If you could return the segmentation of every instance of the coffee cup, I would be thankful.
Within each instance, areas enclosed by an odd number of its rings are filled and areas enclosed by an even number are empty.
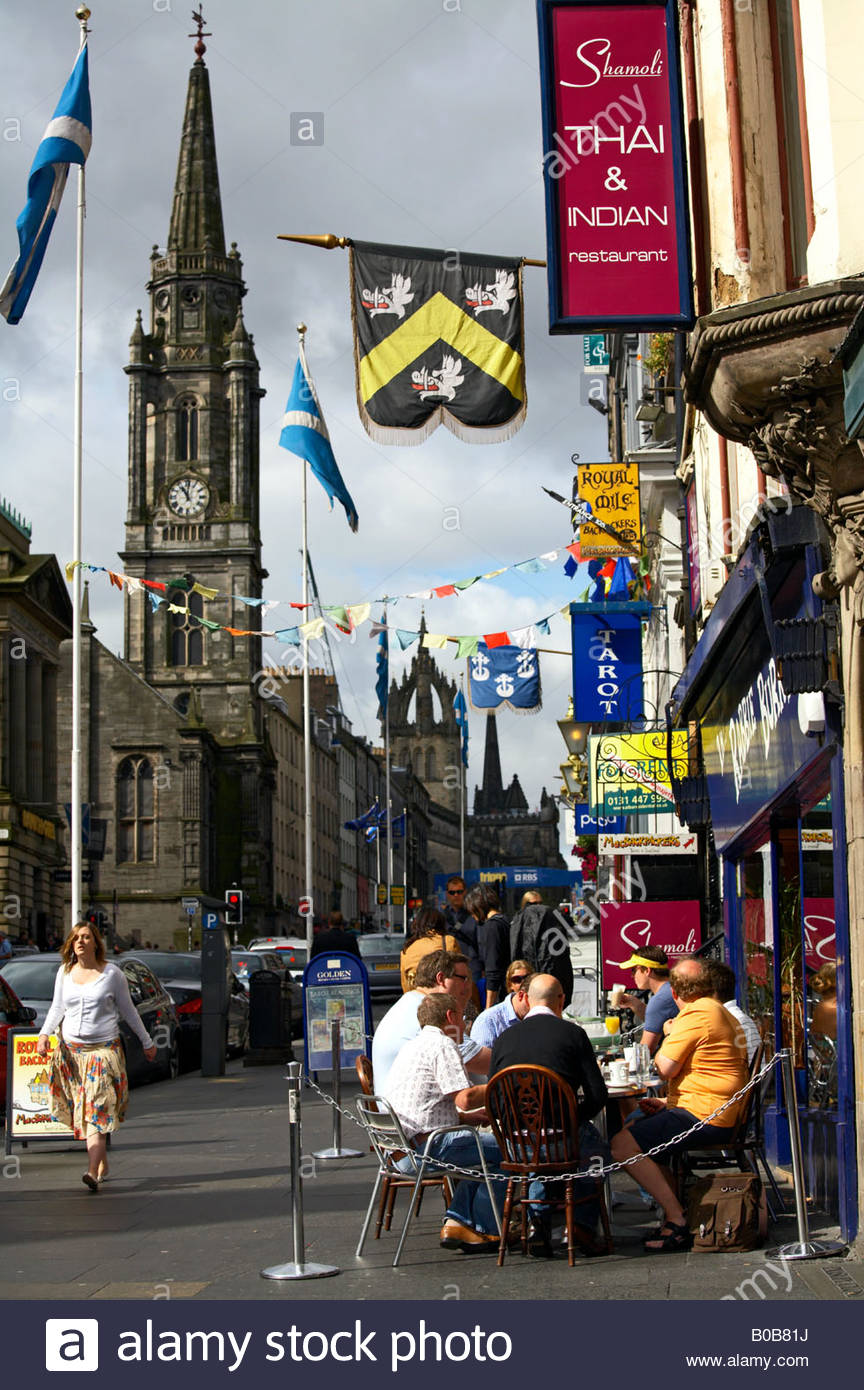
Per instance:
[[[629,1085],[629,1063],[625,1060],[616,1060],[609,1063],[609,1074],[610,1084],[615,1087],[624,1086]]]

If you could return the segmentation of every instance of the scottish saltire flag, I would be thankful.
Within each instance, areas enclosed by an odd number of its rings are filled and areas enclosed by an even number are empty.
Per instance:
[[[375,688],[379,703],[378,718],[382,719],[386,718],[389,689],[389,653],[388,634],[386,626],[386,614],[382,614],[382,621],[383,625],[378,638],[378,650],[376,658],[376,665],[377,675]]]
[[[344,828],[354,830],[365,830],[370,826],[377,824],[382,813],[379,805],[377,799],[370,808],[362,816],[344,823]]]
[[[356,532],[358,528],[358,515],[352,499],[345,485],[334,456],[329,436],[314,389],[305,369],[305,364],[301,355],[298,359],[284,417],[279,442],[281,446],[307,461],[330,499],[331,509],[335,498],[343,505],[351,529]]]
[[[491,648],[480,642],[477,653],[468,660],[469,684],[469,700],[472,708],[487,713],[500,707],[508,708],[518,713],[535,713],[541,708],[541,696],[538,652],[533,648],[524,649],[510,645]]]
[[[27,203],[16,221],[20,253],[0,293],[0,312],[10,324],[17,324],[23,316],[41,266],[62,197],[71,163],[84,164],[90,149],[92,125],[87,49],[84,45],[38,148],[29,174]]]
[[[461,733],[461,759],[464,767],[468,766],[468,739],[469,735],[468,726],[467,708],[464,693],[460,689],[455,696],[453,706],[457,725]]]

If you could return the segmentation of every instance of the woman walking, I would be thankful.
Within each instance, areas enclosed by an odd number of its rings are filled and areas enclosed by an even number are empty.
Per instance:
[[[63,945],[52,1003],[36,1044],[40,1057],[48,1056],[50,1035],[63,1027],[62,1040],[52,1055],[49,1071],[52,1115],[72,1128],[75,1138],[87,1140],[88,1168],[81,1181],[94,1193],[108,1176],[106,1136],[124,1119],[128,1096],[128,1085],[118,1025],[121,1017],[138,1037],[148,1061],[154,1061],[157,1051],[132,1002],[126,978],[118,966],[107,961],[103,940],[96,926],[81,922],[72,928]]]

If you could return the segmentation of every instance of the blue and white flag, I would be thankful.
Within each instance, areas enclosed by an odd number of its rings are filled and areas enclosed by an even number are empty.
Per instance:
[[[368,810],[362,816],[344,823],[344,828],[354,830],[365,830],[370,826],[377,824],[382,813],[377,799]]]
[[[376,658],[376,665],[377,675],[375,688],[379,703],[378,718],[384,720],[386,716],[389,692],[389,646],[385,612],[382,616],[382,624],[378,640],[378,650]]]
[[[487,712],[503,707],[518,713],[538,713],[541,707],[541,697],[538,652],[531,648],[525,649],[510,645],[491,648],[480,642],[477,653],[468,659],[469,685],[469,701],[472,709]]]
[[[87,48],[84,44],[36,153],[28,180],[28,200],[16,223],[19,245],[19,255],[0,293],[0,312],[10,324],[17,324],[23,316],[40,269],[62,197],[71,163],[84,164],[90,149],[92,127]]]
[[[468,725],[467,708],[464,694],[460,688],[455,697],[453,705],[456,723],[461,733],[461,758],[463,766],[468,767],[468,740],[469,734]]]
[[[327,429],[314,388],[304,368],[304,362],[300,356],[297,363],[284,417],[279,442],[281,446],[307,461],[330,499],[331,509],[335,498],[343,505],[351,529],[356,532],[358,528],[358,515],[352,499],[346,488],[335,458]]]

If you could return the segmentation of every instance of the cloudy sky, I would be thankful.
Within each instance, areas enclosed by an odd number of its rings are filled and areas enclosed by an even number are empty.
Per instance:
[[[296,356],[296,322],[308,323],[307,350],[337,457],[360,514],[356,536],[310,482],[310,550],[324,603],[353,602],[430,587],[560,548],[570,540],[568,514],[541,491],[541,484],[569,493],[573,456],[606,458],[604,421],[583,403],[582,338],[548,335],[545,270],[525,269],[528,420],[511,442],[487,447],[463,444],[442,427],[420,448],[380,447],[365,436],[354,401],[346,255],[277,242],[278,232],[333,232],[361,239],[545,258],[537,36],[533,0],[319,0],[314,4],[207,0],[204,17],[226,237],[239,245],[248,290],[244,313],[261,365],[261,484],[266,597],[291,601],[300,597],[300,464],[278,446],[280,421]],[[190,5],[168,0],[95,0],[91,22],[90,65],[95,137],[88,165],[85,288],[85,560],[113,565],[124,540],[127,456],[127,381],[122,371],[137,307],[144,309],[150,248],[165,245],[189,68],[194,59]],[[73,175],[36,290],[20,326],[0,325],[1,494],[33,524],[33,549],[68,559],[71,551],[74,210]],[[79,31],[70,0],[20,6],[3,0],[0,262],[12,263],[30,163],[74,61]],[[426,607],[430,632],[471,633],[522,627],[578,595],[558,568],[541,575],[509,575]],[[564,749],[554,720],[565,712],[571,673],[566,656],[543,657],[544,711],[537,719],[504,714],[498,718],[505,781],[517,771],[530,802],[556,783]],[[345,711],[358,731],[375,738],[374,651],[367,629],[335,654]],[[121,602],[97,577],[90,607],[102,640],[118,652],[122,644]],[[323,144],[291,144],[291,116],[323,112]],[[470,788],[482,776],[483,718],[471,714]],[[392,614],[401,627],[419,627],[419,604],[401,601]],[[568,624],[556,618],[548,647],[569,649]],[[439,654],[448,675],[458,674],[454,657]],[[397,675],[410,654],[392,661]]]

